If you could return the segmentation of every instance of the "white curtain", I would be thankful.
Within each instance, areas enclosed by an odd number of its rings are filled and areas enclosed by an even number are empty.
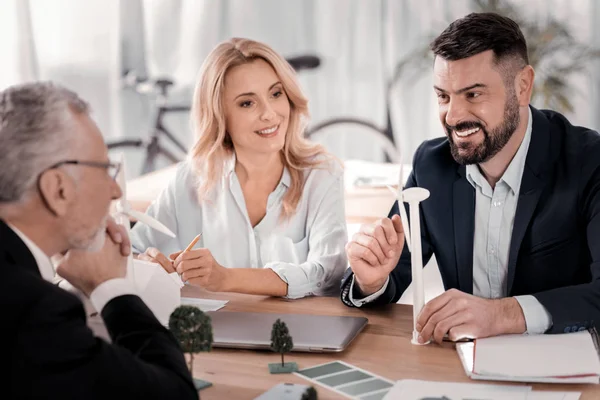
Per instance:
[[[0,87],[33,80],[52,80],[62,84],[77,92],[93,105],[95,119],[106,136],[119,136],[121,124],[119,97],[120,52],[119,45],[118,1],[90,0],[83,1],[73,0],[1,0],[0,5],[0,31],[4,31],[2,46],[8,46],[1,53],[9,55],[0,62]]]
[[[0,42],[0,54],[2,54],[2,62],[0,62],[0,90],[10,85],[22,83],[36,79],[38,75],[37,70],[37,65],[31,27],[31,21],[29,0],[4,0],[0,2],[0,37],[4,38]]]
[[[107,137],[137,137],[147,135],[150,129],[153,106],[152,99],[120,89],[119,79],[124,69],[134,69],[139,74],[155,78],[164,75],[177,81],[171,98],[174,103],[189,103],[192,89],[199,67],[210,50],[219,42],[236,35],[266,42],[285,56],[316,53],[323,61],[318,69],[300,72],[300,81],[309,99],[313,124],[337,116],[359,117],[381,126],[385,124],[386,86],[397,63],[445,27],[447,22],[468,13],[470,0],[306,0],[300,1],[258,0],[1,0],[0,5],[0,33],[5,40],[1,41],[0,87],[34,79],[54,79],[77,91],[92,103],[97,121]],[[444,135],[437,117],[437,105],[433,95],[430,67],[416,78],[401,77],[390,96],[395,140],[401,145],[404,162],[409,162],[416,147],[425,139]],[[533,0],[516,2],[533,15],[540,17],[551,14],[569,23],[576,38],[600,47],[600,7],[595,0]],[[574,80],[579,95],[573,100],[576,110],[570,117],[574,123],[600,129],[600,62],[596,62],[589,75]],[[334,153],[345,159],[356,158],[379,161],[384,159],[380,148],[360,129],[342,126],[322,140]],[[188,145],[193,141],[186,115],[166,117],[166,124]]]

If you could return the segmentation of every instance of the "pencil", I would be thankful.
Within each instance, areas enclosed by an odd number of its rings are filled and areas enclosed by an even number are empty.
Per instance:
[[[201,237],[202,235],[202,233],[200,233],[194,238],[186,248],[184,251],[184,252],[188,252],[189,251],[194,247]]]

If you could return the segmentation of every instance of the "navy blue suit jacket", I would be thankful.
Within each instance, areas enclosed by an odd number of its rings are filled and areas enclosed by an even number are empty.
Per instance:
[[[507,293],[512,296],[529,294],[535,296],[551,315],[553,324],[547,333],[562,333],[600,325],[600,134],[585,128],[572,126],[563,116],[555,112],[535,110],[532,106],[533,128],[520,189],[510,247],[508,266]],[[457,164],[451,155],[447,137],[424,142],[415,153],[412,172],[405,187],[419,186],[430,190],[430,198],[421,203],[422,247],[424,266],[435,253],[445,289],[455,288],[467,293],[473,293],[473,261],[475,190],[466,178],[465,167]],[[390,282],[384,294],[368,306],[374,306],[396,302],[411,282],[410,254],[405,246],[399,262],[390,275]],[[349,268],[342,282],[342,299],[347,305],[348,287],[353,273]],[[397,201],[388,215],[399,214]]]

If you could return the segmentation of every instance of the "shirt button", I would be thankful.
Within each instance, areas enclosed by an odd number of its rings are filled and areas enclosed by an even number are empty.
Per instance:
[[[319,283],[321,282],[317,283],[317,287],[321,287],[321,283]]]
[[[494,255],[495,253],[495,249],[491,248],[493,249],[490,249],[490,254]]]

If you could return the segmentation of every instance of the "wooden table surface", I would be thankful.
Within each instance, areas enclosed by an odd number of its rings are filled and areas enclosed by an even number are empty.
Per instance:
[[[289,300],[259,296],[232,294],[214,294],[195,287],[188,286],[183,289],[182,296],[207,298],[230,301],[221,311],[236,311],[354,316],[366,316],[369,320],[368,325],[343,353],[289,353],[285,360],[296,361],[301,369],[336,360],[341,360],[391,380],[412,379],[474,383],[481,383],[486,381],[473,381],[466,376],[453,344],[415,346],[410,343],[412,327],[412,306],[394,304],[378,310],[367,310],[345,307],[338,298],[314,297],[297,300]],[[194,377],[212,382],[213,386],[200,392],[202,400],[220,399],[253,399],[277,384],[282,382],[311,384],[305,380],[292,374],[270,375],[267,364],[280,360],[278,355],[269,351],[234,350],[214,348],[211,352],[198,354],[195,358]],[[532,384],[534,390],[580,391],[582,400],[600,400],[600,385],[588,385]],[[317,385],[318,399],[342,399],[339,394]],[[509,385],[520,383],[505,383]]]

